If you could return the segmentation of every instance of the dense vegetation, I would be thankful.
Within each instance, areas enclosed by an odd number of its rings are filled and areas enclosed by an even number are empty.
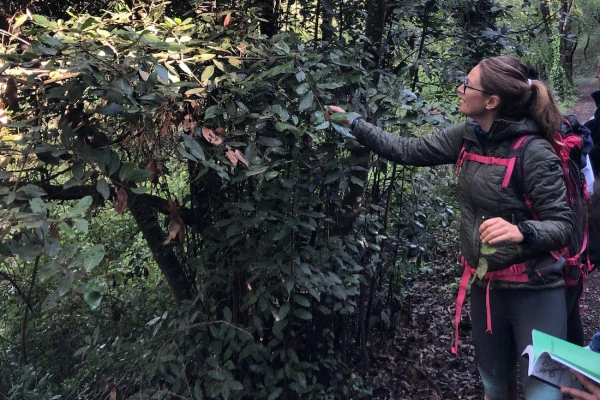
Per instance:
[[[402,279],[413,270],[427,271],[437,249],[456,251],[451,167],[419,169],[393,165],[368,153],[349,136],[346,128],[325,121],[324,106],[337,103],[402,135],[419,135],[457,120],[454,90],[469,69],[482,57],[507,52],[529,60],[565,101],[572,92],[572,56],[579,36],[591,37],[599,7],[591,0],[574,6],[569,2],[426,1],[297,2],[195,2],[171,4],[159,2],[7,2],[0,44],[0,85],[3,95],[0,110],[0,305],[1,393],[12,399],[89,398],[223,398],[274,399],[369,398],[371,390],[359,376],[370,365],[366,345],[371,334],[398,328],[405,309]]]

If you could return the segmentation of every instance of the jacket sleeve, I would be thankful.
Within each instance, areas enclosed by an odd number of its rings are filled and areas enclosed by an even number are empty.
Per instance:
[[[600,146],[600,122],[599,124],[600,118],[600,91],[595,91],[591,96],[594,100],[596,105],[596,109],[592,118],[583,124],[591,131],[591,136],[595,146]]]
[[[379,155],[387,159],[404,165],[425,166],[431,166],[443,164],[452,164],[456,162],[462,146],[463,140],[464,123],[437,132],[423,137],[405,137],[383,131],[382,129],[363,120],[358,120],[356,125],[352,131],[352,133],[360,143]]]
[[[537,240],[531,244],[531,249],[542,251],[550,251],[559,249],[567,245],[574,228],[571,207],[567,204],[565,187],[561,161],[552,148],[551,144],[544,140],[534,140],[527,147],[523,156],[523,175],[525,190],[532,203],[533,208],[539,219],[525,221],[537,230]]]
[[[597,108],[596,109],[593,117],[584,124],[591,132],[591,137],[594,142],[594,146],[589,154],[593,170],[595,175],[600,175],[600,91],[596,91],[591,95],[595,102]]]

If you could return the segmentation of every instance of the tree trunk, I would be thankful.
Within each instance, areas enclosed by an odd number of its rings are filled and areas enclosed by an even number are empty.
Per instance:
[[[386,0],[366,0],[366,9],[368,12],[367,16],[365,33],[371,42],[371,47],[370,49],[374,55],[375,64],[379,66],[379,61],[381,57],[382,46],[382,42],[385,20],[386,4]]]
[[[261,33],[266,35],[270,37],[274,36],[279,30],[280,4],[280,0],[256,0],[256,7],[262,11],[259,13],[263,20],[260,21]]]
[[[321,29],[321,36],[322,40],[327,41],[331,41],[334,37],[334,32],[332,24],[332,15],[331,11],[333,10],[331,6],[331,2],[328,0],[322,0],[323,7]]]
[[[550,9],[548,0],[540,0],[540,10],[544,27],[544,30],[546,34],[548,39],[550,40],[552,33],[552,18],[550,13]]]
[[[560,43],[559,47],[560,55],[560,63],[565,73],[565,77],[571,85],[573,82],[573,55],[577,46],[577,41],[574,35],[571,35],[571,18],[570,14],[574,1],[568,0],[561,0],[561,7],[559,13],[559,17],[557,25],[558,31],[560,35]]]
[[[164,275],[174,297],[178,304],[184,300],[190,300],[194,298],[196,290],[192,281],[188,278],[183,264],[176,255],[172,244],[162,244],[167,236],[161,227],[156,214],[145,202],[135,200],[135,194],[128,192],[128,209],[134,218],[158,266]]]

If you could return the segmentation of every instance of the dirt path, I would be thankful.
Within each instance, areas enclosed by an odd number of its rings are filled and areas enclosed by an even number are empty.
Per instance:
[[[579,91],[579,101],[567,112],[574,114],[578,119],[582,123],[588,120],[592,117],[596,108],[593,100],[590,96],[592,92],[598,90],[597,81],[588,81],[586,82],[581,82],[577,84]]]
[[[583,299],[583,309],[582,320],[587,344],[593,334],[600,329],[600,271],[596,270],[590,274],[590,275],[585,286],[585,293]]]

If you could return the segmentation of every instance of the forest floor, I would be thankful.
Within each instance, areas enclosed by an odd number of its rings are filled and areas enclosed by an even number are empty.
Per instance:
[[[476,366],[470,332],[468,295],[462,314],[459,351],[458,356],[452,355],[450,349],[452,344],[456,286],[462,270],[456,263],[455,255],[438,253],[431,272],[405,279],[403,291],[406,295],[403,302],[402,321],[393,333],[371,338],[368,348],[370,360],[366,382],[376,389],[371,399],[410,400],[424,400],[483,399],[483,392]],[[600,329],[600,271],[594,271],[586,280],[582,319],[587,343],[593,333]],[[593,114],[595,106],[589,94],[597,88],[597,81],[579,83],[579,100],[569,112],[573,114],[582,122],[587,121]]]

